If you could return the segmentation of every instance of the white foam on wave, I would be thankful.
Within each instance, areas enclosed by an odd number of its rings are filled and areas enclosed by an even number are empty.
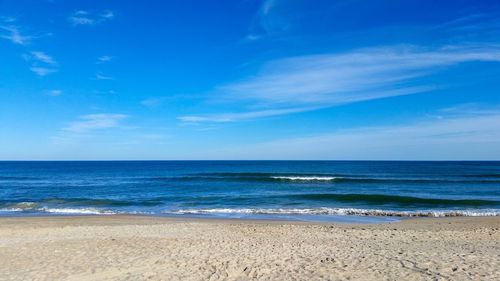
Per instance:
[[[345,208],[324,208],[287,209],[277,208],[273,209],[249,208],[234,209],[226,208],[204,209],[188,209],[173,211],[167,211],[164,213],[181,214],[243,214],[282,215],[346,215],[369,216],[411,217],[449,217],[472,216],[500,216],[500,209],[482,210],[443,210],[405,211],[389,210],[367,209]]]
[[[164,214],[189,215],[231,214],[252,215],[318,215],[355,216],[373,216],[396,217],[465,217],[488,216],[500,216],[500,209],[491,209],[473,210],[469,209],[459,210],[422,210],[408,211],[392,210],[370,209],[344,208],[333,208],[322,207],[318,208],[224,208],[202,209],[191,209],[169,210],[163,211]],[[126,214],[134,214],[153,215],[157,212],[135,211],[115,211],[93,208],[50,208],[46,207],[29,209],[16,207],[0,208],[0,212],[20,212],[33,211],[37,212],[58,214],[103,215]]]
[[[277,179],[287,180],[298,181],[329,181],[337,179],[337,177],[325,176],[273,176],[270,178]]]
[[[18,208],[2,208],[1,207],[0,212],[20,212],[24,211],[24,209]]]
[[[49,213],[66,214],[84,214],[101,215],[105,215],[116,214],[115,212],[107,210],[104,210],[92,208],[41,208],[38,210]]]
[[[115,214],[117,213],[109,210],[105,210],[93,208],[54,208],[42,207],[38,208],[36,203],[32,202],[21,202],[5,208],[1,208],[0,212],[8,213],[13,212],[39,212],[43,213],[66,214],[77,214],[100,215],[104,215]]]
[[[12,207],[10,208],[4,208],[0,209],[0,212],[8,213],[15,212],[22,212],[31,211],[44,213],[63,214],[70,214],[91,215],[111,215],[116,214],[116,212],[91,208],[79,208],[81,209],[75,208],[29,208],[31,209],[23,208]]]

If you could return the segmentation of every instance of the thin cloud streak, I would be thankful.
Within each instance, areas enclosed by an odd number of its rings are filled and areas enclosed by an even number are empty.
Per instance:
[[[309,111],[314,110],[319,108],[304,107],[306,108],[296,108],[276,109],[256,111],[247,112],[239,113],[234,113],[218,114],[199,116],[183,116],[176,118],[183,122],[190,123],[211,122],[215,122],[219,123],[240,121],[251,120],[261,118],[276,116],[287,114]]]
[[[498,159],[500,155],[500,110],[495,110],[478,110],[459,113],[455,110],[453,115],[448,115],[441,118],[417,122],[412,124],[388,126],[369,127],[341,130],[328,134],[290,139],[283,139],[216,152],[242,159],[306,159],[395,159],[409,159],[416,156],[426,160],[433,159]]]
[[[471,61],[500,61],[500,46],[482,47],[446,47],[432,51],[428,51],[409,46],[390,47],[366,49],[343,54],[331,54],[315,55],[291,58],[266,63],[259,74],[246,80],[221,87],[219,90],[224,93],[226,98],[252,100],[276,104],[307,103],[327,102],[333,104],[370,99],[375,95],[376,99],[385,96],[384,92],[388,92],[387,96],[393,96],[395,91],[402,91],[414,88],[415,93],[423,89],[419,88],[426,85],[409,85],[412,80],[437,72],[439,67],[448,66]]]
[[[115,15],[114,12],[107,10],[109,11],[105,11],[99,16],[104,19],[109,19],[107,20],[114,18]]]
[[[86,26],[96,25],[109,20],[113,19],[115,15],[112,11],[105,11],[100,14],[96,15],[92,14],[87,11],[83,10],[80,10],[76,11],[68,17],[68,21],[74,25],[75,26],[82,26],[88,25]]]
[[[309,107],[311,111],[318,107],[324,108],[343,104],[432,91],[444,86],[439,85],[430,85],[417,81],[418,78],[425,78],[447,67],[467,62],[480,61],[489,61],[500,62],[500,45],[469,45],[467,46],[447,46],[432,50],[410,46],[395,46],[363,49],[341,54],[322,54],[288,58],[265,63],[257,74],[241,81],[219,87],[216,91],[218,99],[233,102],[253,102],[256,106],[267,107],[266,110],[275,110],[281,108],[300,108]],[[205,115],[188,116],[187,120],[198,120],[198,122],[220,122],[219,119],[230,121],[244,120],[248,118],[218,118],[226,114],[222,113],[213,118]],[[283,109],[282,114],[295,113]],[[185,121],[187,117],[182,117],[178,120]],[[241,115],[253,115],[249,112]]]
[[[62,95],[63,91],[62,93],[62,90],[57,89],[53,89],[53,90],[46,91],[46,93],[48,96],[52,96],[54,97]]]
[[[109,76],[107,76],[100,72],[96,73],[96,74],[94,78],[96,80],[114,80],[114,78]]]
[[[23,55],[24,59],[32,62],[32,67],[31,65],[30,70],[39,76],[43,77],[47,75],[59,71],[53,66],[57,66],[57,63],[52,57],[45,53],[40,51],[33,51],[28,54]]]
[[[48,68],[44,67],[40,67],[34,66],[29,69],[37,75],[42,77],[52,73],[54,73],[58,71],[55,69]]]
[[[110,61],[114,58],[111,56],[104,55],[106,56],[101,56],[97,58],[97,62],[96,63],[98,64],[102,64]]]
[[[43,52],[39,51],[33,51],[32,50],[30,59],[31,58],[40,62],[47,64],[54,65],[58,63],[50,56]]]
[[[71,122],[68,126],[62,129],[62,131],[67,132],[79,134],[83,134],[88,133],[92,131],[113,128],[119,127],[121,121],[127,118],[129,115],[120,114],[104,113],[99,114],[92,114],[80,116],[78,121]]]
[[[277,30],[281,30],[285,29],[282,22],[276,23],[271,19],[270,14],[274,7],[275,8],[277,4],[277,0],[266,0],[262,2],[262,3],[258,11],[253,20],[249,33],[243,40],[247,42],[252,41],[258,40],[272,33]]]
[[[23,54],[24,59],[27,61],[32,61],[33,63],[29,69],[37,75],[42,77],[52,73],[57,72],[57,70],[52,67],[47,67],[47,65],[52,66],[58,65],[57,63],[52,57],[45,53],[41,51],[32,51],[27,54]],[[8,40],[15,44],[22,45],[28,45],[32,39],[37,38],[33,36],[22,35],[19,27],[12,25],[0,25],[0,38]],[[1,17],[2,21],[5,23],[12,23],[16,21],[16,18],[5,17]]]
[[[8,26],[4,26],[0,25],[0,30],[2,30],[3,31],[0,37],[1,38],[8,40],[15,44],[22,45],[27,45],[34,37],[32,36],[22,35],[20,30],[18,27],[10,25]]]
[[[73,15],[69,17],[69,21],[74,25],[92,25],[96,23],[96,20],[88,17],[88,12],[81,10],[80,11],[76,11]]]
[[[458,32],[458,34],[464,35],[462,31],[474,31],[482,33],[492,31],[497,31],[500,24],[499,15],[500,15],[499,11],[491,11],[490,13],[486,13],[472,14],[446,22],[442,24],[435,26],[434,29],[446,30],[450,32]]]

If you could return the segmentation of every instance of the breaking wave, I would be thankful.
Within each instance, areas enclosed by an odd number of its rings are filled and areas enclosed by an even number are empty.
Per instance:
[[[107,215],[118,214],[114,211],[94,208],[49,208],[45,207],[25,209],[23,208],[10,207],[12,208],[0,208],[0,212],[10,213],[27,212],[41,213],[58,214],[65,214],[72,215],[70,214],[78,215],[76,214],[83,215]]]
[[[316,194],[298,194],[288,195],[288,197],[296,199],[303,199],[317,201],[330,201],[347,203],[351,203],[380,204],[414,205],[451,206],[500,206],[500,202],[492,200],[472,199],[455,199],[433,198],[427,198],[407,196],[403,196],[380,194],[337,194],[333,193],[323,194]]]
[[[389,177],[380,177],[352,174],[325,174],[317,173],[313,174],[309,173],[269,173],[250,172],[246,173],[206,173],[173,177],[153,177],[146,180],[153,181],[170,181],[174,180],[185,181],[229,181],[252,182],[270,182],[305,183],[309,182],[326,183],[364,183],[399,184],[403,183],[414,184],[424,184],[441,183],[445,184],[462,183],[495,184],[500,184],[500,176],[495,174],[487,175],[464,175],[463,177],[447,178],[411,178]]]
[[[372,209],[340,208],[324,208],[287,209],[279,208],[271,208],[267,209],[263,208],[248,208],[234,209],[226,208],[204,209],[185,209],[173,211],[167,211],[164,213],[193,215],[222,214],[265,215],[346,215],[369,216],[405,217],[449,217],[480,216],[500,216],[500,209],[482,210],[433,210],[411,211],[386,210]]]
[[[331,181],[337,179],[338,177],[318,176],[273,176],[270,178],[275,179],[283,180],[300,181]]]

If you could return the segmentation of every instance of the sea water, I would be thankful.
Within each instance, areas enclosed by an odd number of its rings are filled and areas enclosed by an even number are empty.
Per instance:
[[[0,166],[0,215],[98,215],[131,214],[233,218],[310,220],[330,220],[352,222],[373,222],[388,221],[408,217],[475,216],[500,216],[500,162],[443,162],[399,161],[53,161],[30,162],[18,161],[1,161]]]

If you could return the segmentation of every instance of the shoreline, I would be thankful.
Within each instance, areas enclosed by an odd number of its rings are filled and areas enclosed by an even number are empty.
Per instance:
[[[320,224],[376,224],[400,222],[411,218],[412,217],[388,217],[372,216],[350,215],[306,215],[284,216],[259,215],[237,216],[207,215],[184,214],[182,215],[164,214],[159,215],[157,214],[78,214],[50,213],[39,213],[37,214],[0,214],[0,221],[4,218],[52,218],[67,217],[72,218],[89,217],[93,217],[97,218],[102,217],[131,218],[137,218],[141,217],[150,218],[163,219],[175,221],[216,221],[220,222],[227,221],[238,222],[236,221],[246,222],[281,223],[290,222]],[[491,217],[489,216],[478,216],[481,217]]]
[[[63,279],[68,280],[145,280],[212,280],[225,279],[229,280],[276,279],[322,280],[326,279],[377,280],[383,279],[400,280],[498,280],[500,276],[500,217],[409,218],[395,223],[365,224],[330,223],[297,221],[159,217],[136,215],[0,217],[0,280],[40,279],[49,280]]]
[[[165,211],[161,212],[153,211],[125,211],[106,209],[99,209],[91,207],[69,208],[40,208],[35,211],[31,210],[24,205],[33,204],[32,202],[20,202],[18,206],[14,205],[9,208],[0,209],[0,217],[28,217],[51,216],[88,216],[127,215],[139,215],[159,217],[181,217],[235,219],[233,218],[264,220],[289,220],[329,222],[349,222],[354,223],[366,221],[366,223],[381,223],[401,220],[411,218],[432,218],[455,217],[500,217],[500,209],[423,209],[411,210],[377,209],[341,208],[334,208],[322,207],[298,209],[294,208],[290,209],[272,208],[264,209],[241,208],[229,209],[225,208],[217,209],[190,209],[175,211]]]
[[[91,222],[97,222],[101,224],[116,222],[123,224],[138,224],[136,223],[151,224],[186,223],[241,224],[264,224],[275,225],[279,224],[298,225],[322,225],[340,227],[370,227],[381,228],[398,225],[409,227],[413,225],[420,227],[427,227],[433,225],[450,224],[454,223],[466,228],[470,226],[481,227],[488,227],[488,224],[497,225],[500,229],[500,216],[467,216],[445,217],[397,217],[397,220],[373,223],[366,222],[366,223],[353,222],[312,220],[300,220],[268,218],[244,218],[196,216],[182,215],[182,216],[134,214],[102,214],[98,215],[92,214],[76,214],[42,214],[38,215],[6,216],[0,216],[0,230],[7,224],[19,224],[25,223],[29,224],[46,223],[58,224],[79,225]]]

